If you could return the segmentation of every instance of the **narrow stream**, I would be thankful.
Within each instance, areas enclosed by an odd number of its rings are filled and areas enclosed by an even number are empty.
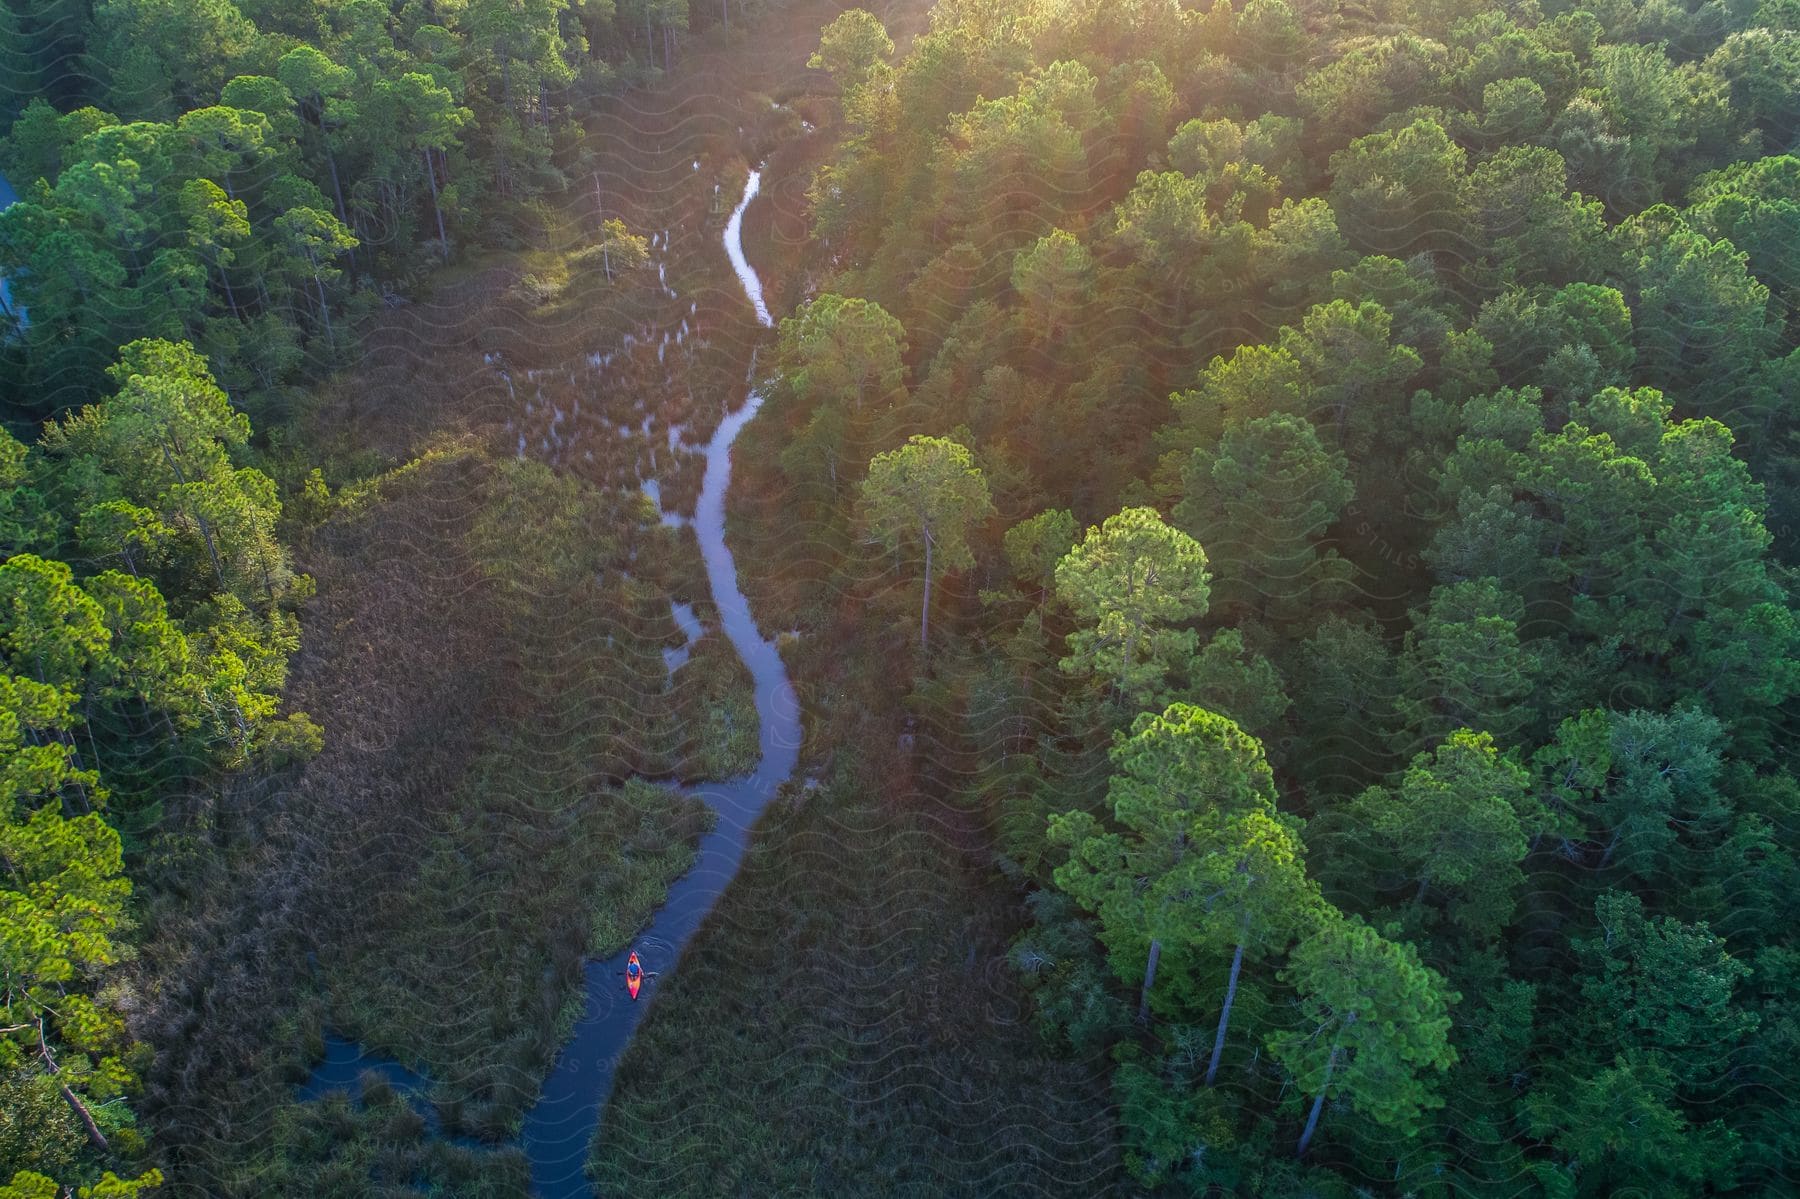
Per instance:
[[[759,279],[748,262],[742,246],[742,221],[749,204],[760,191],[761,169],[752,169],[748,174],[742,198],[730,216],[724,234],[725,247],[734,270],[754,308],[759,323],[765,327],[773,327],[773,321],[765,303]]]
[[[544,1082],[540,1098],[523,1122],[522,1144],[530,1166],[533,1190],[540,1199],[574,1199],[592,1194],[583,1166],[619,1061],[663,980],[651,979],[639,1001],[630,1000],[621,981],[627,954],[635,947],[646,970],[666,976],[676,966],[682,950],[739,869],[752,825],[797,764],[801,737],[800,708],[776,646],[762,638],[738,583],[735,564],[725,538],[725,513],[733,441],[759,411],[763,397],[753,389],[739,409],[724,418],[705,450],[706,467],[693,523],[723,630],[753,677],[760,728],[760,760],[751,775],[729,781],[698,783],[688,788],[717,812],[717,827],[702,839],[694,867],[670,888],[666,901],[631,946],[607,959],[586,965],[586,1008]],[[425,1082],[378,1057],[364,1056],[354,1043],[332,1038],[327,1059],[301,1089],[303,1099],[352,1087],[361,1068],[379,1069],[417,1099]],[[761,325],[772,326],[759,279],[745,257],[741,239],[743,214],[760,187],[760,171],[752,170],[724,232],[725,250]]]

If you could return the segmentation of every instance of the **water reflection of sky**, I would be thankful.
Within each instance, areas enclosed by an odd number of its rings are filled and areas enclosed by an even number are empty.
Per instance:
[[[0,209],[6,208],[17,200],[17,196],[9,181],[0,174]],[[0,303],[6,311],[12,311],[12,297],[9,284],[4,276],[0,276]],[[21,322],[23,324],[23,314],[18,312]]]

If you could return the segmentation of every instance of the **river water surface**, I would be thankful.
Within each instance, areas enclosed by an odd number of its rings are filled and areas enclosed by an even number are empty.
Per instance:
[[[0,175],[0,210],[7,208],[17,200],[16,192],[4,175]],[[14,311],[9,283],[4,276],[0,276],[0,309],[9,312]],[[766,316],[759,297],[756,302],[760,316]],[[22,326],[25,322],[24,314],[20,312],[16,314],[19,318]],[[739,259],[733,258],[735,268]]]
[[[585,968],[585,1009],[545,1080],[539,1100],[523,1121],[522,1146],[529,1162],[534,1193],[542,1199],[575,1199],[592,1194],[583,1166],[618,1064],[655,996],[658,979],[651,979],[639,1001],[631,1001],[621,981],[627,955],[635,947],[646,970],[666,975],[740,867],[752,825],[796,766],[801,740],[800,708],[776,646],[760,636],[725,538],[725,512],[733,441],[759,410],[763,397],[753,388],[740,408],[724,418],[706,448],[703,484],[693,520],[712,595],[725,633],[752,676],[760,728],[760,759],[752,774],[731,781],[691,783],[686,788],[717,812],[717,826],[701,840],[695,865],[670,888],[665,902],[631,946],[608,959],[590,961]],[[429,1084],[389,1060],[363,1054],[353,1042],[331,1037],[326,1059],[300,1091],[304,1099],[353,1088],[360,1071],[375,1068],[418,1103]],[[759,280],[742,247],[742,217],[760,187],[760,171],[752,171],[724,232],[725,250],[762,327],[772,326]]]

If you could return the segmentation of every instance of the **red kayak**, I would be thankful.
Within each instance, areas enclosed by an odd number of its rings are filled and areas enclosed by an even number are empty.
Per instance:
[[[635,950],[630,953],[625,973],[627,986],[630,995],[633,1000],[637,1000],[644,976],[643,970],[637,954]]]

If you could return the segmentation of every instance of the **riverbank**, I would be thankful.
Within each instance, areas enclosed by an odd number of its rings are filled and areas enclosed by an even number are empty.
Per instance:
[[[793,494],[779,463],[795,427],[777,394],[740,441],[730,530],[739,561],[759,563],[742,581],[766,627],[778,628],[807,717],[806,759],[818,773],[818,787],[795,788],[765,816],[737,881],[698,936],[621,1064],[590,1168],[600,1195],[863,1194],[935,1196],[1010,1193],[1086,1196],[1126,1193],[1105,1058],[1060,1056],[1038,1035],[1029,1000],[1005,956],[1023,918],[1018,890],[995,869],[995,831],[958,802],[956,706],[969,697],[938,694],[913,676],[907,637],[897,653],[870,630],[881,622],[830,571],[831,562],[866,563],[850,544],[857,531],[828,521]],[[770,206],[763,232],[796,303],[826,265],[806,234],[805,154],[792,147],[770,161]],[[904,46],[923,11],[885,12],[894,40]]]
[[[326,750],[301,776],[225,801],[207,870],[151,913],[143,969],[152,999],[141,1020],[156,1051],[148,1107],[168,1149],[175,1193],[365,1195],[370,1185],[518,1195],[528,1172],[524,1154],[432,1137],[426,1120],[377,1076],[362,1097],[307,1103],[297,1091],[334,1028],[425,1073],[432,1112],[444,1133],[502,1145],[514,1136],[589,1001],[583,961],[624,944],[707,843],[701,801],[623,780],[732,777],[758,754],[751,677],[731,650],[695,531],[645,505],[639,482],[653,480],[676,515],[692,515],[706,468],[702,448],[743,392],[759,327],[722,254],[714,196],[742,188],[747,167],[727,153],[741,126],[770,118],[754,63],[741,42],[698,52],[668,86],[595,133],[594,188],[576,188],[545,219],[539,248],[475,263],[367,331],[363,364],[317,394],[273,453],[324,455],[333,498],[318,503],[301,560],[318,581],[291,687],[298,702],[327,715]],[[650,243],[650,265],[611,280],[589,247],[603,217],[621,216]],[[771,49],[784,76],[798,70],[808,46],[799,40]],[[569,1161],[577,1181],[593,1120],[573,1132]],[[749,812],[727,822],[740,845]]]
[[[819,790],[793,789],[774,807],[721,909],[675,907],[684,923],[636,940],[671,961],[696,925],[693,947],[628,1021],[608,1020],[607,961],[691,859],[744,834],[754,805],[700,836],[698,806],[621,789],[625,777],[718,778],[743,725],[750,689],[706,584],[712,561],[690,527],[712,456],[702,452],[743,392],[764,329],[730,273],[718,237],[751,167],[735,146],[781,146],[745,219],[751,261],[773,261],[772,317],[803,296],[812,261],[804,230],[804,171],[822,152],[778,140],[801,119],[803,61],[835,4],[788,9],[785,33],[811,21],[807,37],[763,38],[695,57],[670,87],[596,127],[586,183],[545,214],[541,246],[460,267],[454,284],[380,318],[360,368],[322,391],[300,415],[295,444],[326,448],[338,503],[305,552],[320,583],[294,685],[318,710],[337,713],[324,758],[279,795],[252,797],[235,875],[210,890],[204,915],[163,922],[154,946],[189,991],[163,993],[158,1119],[175,1134],[184,1193],[363,1195],[373,1179],[398,1192],[519,1195],[534,1172],[540,1194],[579,1194],[607,1062],[647,1011],[615,1081],[591,1167],[600,1194],[625,1176],[700,1195],[733,1178],[756,1194],[798,1183],[939,1193],[1012,1172],[1049,1192],[1109,1190],[1117,1164],[1100,1068],[1044,1054],[1001,959],[1018,911],[965,829],[914,783],[894,674],[776,544],[816,536],[785,506],[776,466],[786,429],[759,419],[738,444],[729,528],[759,638],[778,629],[810,722],[809,760],[831,757]],[[380,1071],[351,1096],[302,1103],[295,1089],[325,1053],[328,1028],[423,1070],[432,1122]],[[611,216],[649,241],[651,265],[612,281],[582,251]],[[608,581],[597,598],[537,581],[567,567]],[[212,1042],[182,1042],[181,1014],[210,1001]],[[696,869],[696,897],[730,878]],[[676,620],[684,605],[702,624],[698,642]],[[636,496],[646,480],[673,523]],[[600,1035],[557,1055],[579,1025]],[[469,564],[477,548],[503,565],[487,572]],[[529,496],[500,498],[490,475]],[[545,1124],[527,1122],[543,1086]],[[677,649],[691,654],[664,688]]]
[[[703,481],[691,524],[705,564],[709,590],[723,632],[752,678],[760,752],[754,770],[739,778],[686,785],[684,791],[705,803],[716,818],[716,827],[700,842],[691,868],[669,888],[665,900],[631,940],[631,952],[642,954],[642,968],[665,979],[679,968],[686,944],[735,877],[754,824],[796,766],[801,739],[799,707],[778,650],[761,636],[738,582],[738,571],[725,537],[726,498],[730,485],[733,443],[761,406],[761,395],[752,390],[741,405],[720,421],[705,450]],[[649,996],[625,998],[620,984],[627,951],[624,945],[612,956],[586,964],[584,1009],[523,1125],[521,1143],[530,1166],[533,1192],[541,1199],[578,1199],[591,1193],[583,1174],[586,1152],[611,1087],[617,1063],[662,984],[653,985]],[[742,219],[758,188],[759,174],[753,168],[725,228],[723,246],[760,326],[772,325],[759,280],[742,252]]]
[[[299,665],[294,688],[327,714],[325,751],[287,789],[239,801],[220,821],[234,832],[229,874],[215,873],[184,907],[157,910],[143,966],[164,982],[157,1010],[201,1023],[158,1025],[172,1034],[204,1030],[160,1049],[150,1081],[157,1099],[195,1092],[209,1102],[154,1110],[179,1153],[178,1193],[364,1195],[372,1172],[415,1167],[437,1185],[522,1190],[523,1159],[390,1138],[382,1111],[301,1103],[295,1089],[321,1055],[326,1030],[340,1030],[430,1076],[435,1110],[446,1132],[495,1142],[509,1139],[568,1031],[588,955],[613,949],[649,917],[709,826],[704,805],[657,786],[624,784],[705,717],[690,704],[706,668],[691,660],[670,677],[661,652],[673,631],[666,595],[688,573],[680,536],[624,497],[614,500],[540,467],[467,448],[430,456],[385,481],[380,501],[336,517],[317,534],[312,557],[322,590],[307,615],[336,632]],[[693,768],[692,754],[661,759],[661,770]]]

